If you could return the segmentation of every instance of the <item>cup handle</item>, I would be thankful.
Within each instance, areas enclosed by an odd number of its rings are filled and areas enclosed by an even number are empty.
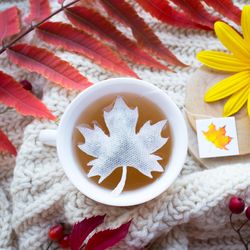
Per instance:
[[[57,134],[57,130],[44,129],[46,130],[41,130],[39,136],[39,140],[44,144],[50,146],[56,146],[56,140]]]

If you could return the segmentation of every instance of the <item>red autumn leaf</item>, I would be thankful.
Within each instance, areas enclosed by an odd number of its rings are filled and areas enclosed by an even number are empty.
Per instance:
[[[230,19],[236,23],[236,24],[240,24],[241,16],[241,10],[236,6],[235,6],[231,0],[204,0],[206,4],[212,7],[217,11],[226,17]]]
[[[143,7],[145,11],[149,12],[152,16],[165,23],[178,27],[182,28],[203,29],[207,30],[212,28],[206,27],[208,26],[203,26],[192,21],[189,16],[182,12],[178,11],[170,5],[167,1],[163,0],[136,0],[138,4],[139,4]]]
[[[96,216],[89,218],[83,220],[79,222],[74,224],[72,230],[70,234],[70,246],[71,250],[79,250],[81,247],[84,241],[93,230],[101,224],[103,223],[105,216],[106,215],[102,216]]]
[[[76,89],[81,90],[91,85],[91,83],[74,68],[68,62],[64,61],[49,51],[45,49],[36,47],[31,45],[23,44],[19,44],[11,47],[7,50],[8,58],[14,63],[32,72],[36,72],[44,76],[50,80],[64,87],[71,89]]]
[[[214,22],[218,20],[219,20],[219,18],[211,15],[210,13],[206,11],[201,1],[199,0],[170,0],[182,9],[186,14],[187,15],[189,15],[193,22],[194,21],[202,25],[209,27],[210,29],[214,29]]]
[[[118,20],[122,20],[122,22],[130,27],[134,35],[138,42],[139,46],[143,47],[150,53],[152,53],[161,58],[165,60],[170,64],[175,65],[184,66],[184,64],[177,59],[170,50],[163,45],[159,38],[155,35],[153,31],[137,13],[131,5],[123,0],[100,0],[100,1],[109,14]]]
[[[129,39],[125,36],[110,22],[106,18],[102,16],[97,12],[95,10],[84,7],[78,6],[74,6],[65,10],[65,14],[71,22],[73,24],[77,27],[90,33],[98,35],[101,39],[111,43],[115,45],[118,51],[126,56],[130,59],[135,63],[160,69],[168,70],[168,68],[160,63],[150,56],[136,45],[133,41]]]
[[[113,246],[121,240],[127,235],[131,222],[130,220],[128,223],[126,223],[115,229],[109,229],[95,233],[89,240],[85,248],[85,250],[104,250],[108,248]]]
[[[2,43],[3,39],[16,34],[20,32],[20,28],[19,11],[17,7],[12,7],[0,12],[0,43]]]
[[[30,6],[30,11],[29,15],[25,18],[25,22],[29,24],[30,24],[35,21],[36,22],[38,22],[49,16],[51,13],[51,11],[50,6],[48,0],[29,0]]]
[[[113,72],[131,76],[138,77],[127,65],[126,63],[121,60],[118,54],[114,53],[112,49],[95,38],[83,31],[77,29],[68,24],[59,22],[46,22],[38,27],[37,33],[42,40],[53,45],[62,47],[67,50],[75,52],[87,57],[92,60],[96,63],[105,68]]]
[[[16,81],[11,76],[6,74],[1,71],[0,72],[0,102],[8,106],[16,109],[17,111],[26,116],[30,116],[42,118],[47,118],[53,120],[57,119],[56,118],[46,107],[38,98],[31,94],[31,92],[24,89],[21,84],[20,84]]]
[[[14,146],[5,134],[0,130],[0,152],[11,153],[9,154],[15,155],[17,154],[16,149]]]

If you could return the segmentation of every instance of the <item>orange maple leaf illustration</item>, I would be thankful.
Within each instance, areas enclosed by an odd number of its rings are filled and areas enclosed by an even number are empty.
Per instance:
[[[202,131],[206,139],[214,144],[217,148],[227,150],[229,149],[225,147],[231,142],[232,138],[232,137],[226,135],[226,130],[225,126],[222,127],[217,130],[215,125],[212,122],[208,127],[208,131],[204,132],[205,131]]]

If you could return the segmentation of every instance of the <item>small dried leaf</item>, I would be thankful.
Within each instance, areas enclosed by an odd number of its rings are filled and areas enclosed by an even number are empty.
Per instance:
[[[70,234],[70,246],[71,250],[79,250],[83,244],[85,242],[84,241],[93,230],[101,224],[103,223],[105,216],[106,215],[102,216],[96,216],[89,218],[83,220],[79,222],[74,224],[72,230]]]
[[[118,51],[122,54],[126,56],[135,63],[140,64],[147,66],[165,70],[169,70],[168,68],[160,63],[137,46],[136,43],[129,39],[124,35],[110,22],[103,16],[94,10],[81,6],[74,6],[65,10],[66,15],[73,25],[74,25],[80,29],[89,32],[90,34],[94,34],[98,35],[101,39],[111,43],[115,45]]]
[[[203,132],[204,135],[207,140],[214,144],[217,148],[225,150],[229,150],[225,147],[231,142],[232,138],[233,137],[227,136],[226,135],[226,130],[225,126],[220,128],[217,130],[215,125],[212,123],[211,123],[208,128],[208,131]]]
[[[29,0],[30,6],[30,11],[29,15],[25,18],[25,22],[29,24],[30,24],[35,21],[36,22],[38,22],[49,16],[51,13],[50,6],[48,0]]]
[[[163,44],[160,40],[154,33],[153,31],[144,20],[137,13],[131,5],[124,0],[116,1],[118,0],[99,0],[110,15],[120,21],[122,20],[123,23],[130,27],[134,35],[138,42],[138,45],[146,49],[148,52],[153,54],[160,58],[164,59],[170,64],[174,65],[185,66],[182,62],[180,62],[172,52],[167,48]]]
[[[17,152],[16,153],[16,149],[15,147],[8,138],[3,132],[3,131],[0,130],[0,152],[9,153],[16,156]]]
[[[19,11],[17,7],[12,7],[0,12],[0,44],[6,38],[16,34],[20,32],[20,28]]]
[[[0,71],[0,102],[6,105],[7,106],[14,108],[19,112],[22,114],[27,116],[27,115],[35,117],[43,118],[47,118],[53,120],[57,119],[56,118],[46,107],[42,102],[28,91],[23,88],[22,85],[17,82],[10,76]]]
[[[82,55],[87,57],[95,62],[101,66],[113,72],[131,76],[138,77],[127,65],[126,63],[121,60],[117,53],[114,53],[112,49],[109,47],[85,32],[77,29],[68,24],[59,22],[46,22],[38,27],[37,32],[38,36],[43,40],[48,43],[52,44],[56,46],[60,46],[70,51],[76,52]]]
[[[85,250],[104,250],[109,248],[113,246],[123,239],[125,238],[128,233],[129,228],[131,223],[131,221],[128,222],[115,229],[109,229],[95,233],[90,239],[87,244],[85,248]]]
[[[19,44],[9,48],[7,51],[10,60],[14,63],[32,72],[36,72],[44,76],[50,80],[66,88],[82,90],[91,85],[91,83],[74,68],[68,62],[64,61],[49,51],[45,49],[36,47],[31,45],[23,44]]]

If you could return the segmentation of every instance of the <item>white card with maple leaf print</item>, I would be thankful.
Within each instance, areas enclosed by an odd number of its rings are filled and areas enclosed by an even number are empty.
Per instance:
[[[196,120],[196,127],[198,142],[199,154],[200,158],[207,158],[218,157],[238,155],[239,153],[236,125],[234,117],[229,117],[225,118],[221,118],[203,119]]]

